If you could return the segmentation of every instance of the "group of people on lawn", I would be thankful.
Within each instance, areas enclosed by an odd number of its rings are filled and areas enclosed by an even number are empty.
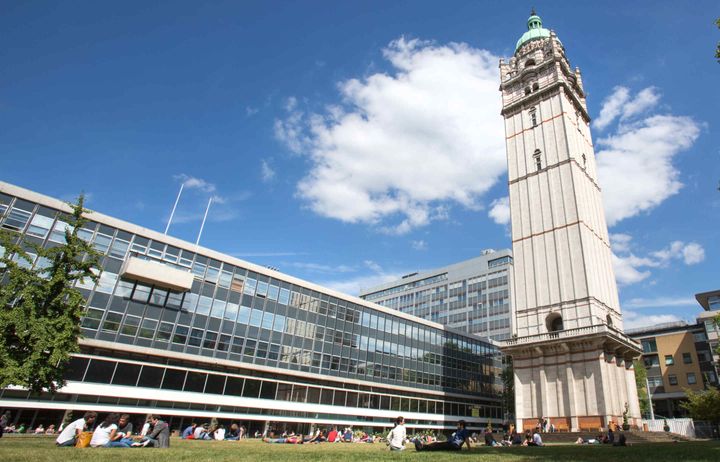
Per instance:
[[[83,417],[65,425],[56,440],[56,446],[67,447],[75,446],[86,447],[120,447],[124,448],[135,447],[154,447],[165,448],[169,447],[170,430],[168,424],[157,415],[150,416],[140,433],[139,437],[133,437],[133,425],[128,414],[109,413],[102,422],[96,426],[89,440],[89,444],[86,444],[86,429],[92,428],[97,418],[97,412],[86,412]]]

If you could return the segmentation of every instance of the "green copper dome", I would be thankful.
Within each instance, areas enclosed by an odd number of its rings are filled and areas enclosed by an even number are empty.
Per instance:
[[[517,42],[515,51],[517,51],[521,46],[530,41],[538,39],[549,38],[550,36],[550,31],[542,27],[542,21],[540,17],[536,15],[534,10],[533,10],[527,22],[528,27],[528,31],[523,34]]]

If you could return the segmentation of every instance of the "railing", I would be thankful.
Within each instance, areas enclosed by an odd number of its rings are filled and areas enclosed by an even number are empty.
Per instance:
[[[505,346],[510,346],[569,338],[573,338],[581,336],[605,333],[613,334],[621,340],[634,346],[640,349],[640,344],[626,336],[623,332],[604,324],[597,324],[588,326],[532,335],[512,338],[505,341]]]

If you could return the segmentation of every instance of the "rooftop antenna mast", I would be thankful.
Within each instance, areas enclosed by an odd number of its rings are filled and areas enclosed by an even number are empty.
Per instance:
[[[167,235],[178,204],[180,198],[184,187],[184,181],[181,185],[178,193],[168,221],[165,229],[164,234]]]
[[[205,212],[201,225],[197,238],[195,245],[198,246],[200,241],[200,240],[204,227],[208,214],[210,208],[214,197],[210,197]]]

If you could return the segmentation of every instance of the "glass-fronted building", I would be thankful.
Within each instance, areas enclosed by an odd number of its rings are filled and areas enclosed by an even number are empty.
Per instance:
[[[127,412],[136,415],[156,413],[166,416],[175,430],[193,421],[243,422],[249,429],[291,425],[300,432],[312,425],[332,424],[380,429],[401,413],[412,428],[450,429],[456,419],[465,419],[471,427],[483,427],[489,422],[502,423],[500,357],[493,342],[249,263],[94,211],[81,234],[103,255],[98,284],[88,281],[78,287],[88,302],[82,322],[81,352],[74,355],[67,372],[67,385],[53,396],[11,387],[0,391],[0,409],[14,409],[14,422],[57,424],[67,411]],[[0,225],[25,236],[27,240],[43,246],[57,246],[64,240],[64,215],[71,210],[64,202],[0,181]]]
[[[512,322],[514,317],[511,308],[511,299],[512,254],[510,250],[488,251],[480,256],[440,268],[407,275],[398,280],[389,282],[362,291],[359,297],[386,307],[446,325],[455,329],[499,341],[509,339],[512,335]]]

